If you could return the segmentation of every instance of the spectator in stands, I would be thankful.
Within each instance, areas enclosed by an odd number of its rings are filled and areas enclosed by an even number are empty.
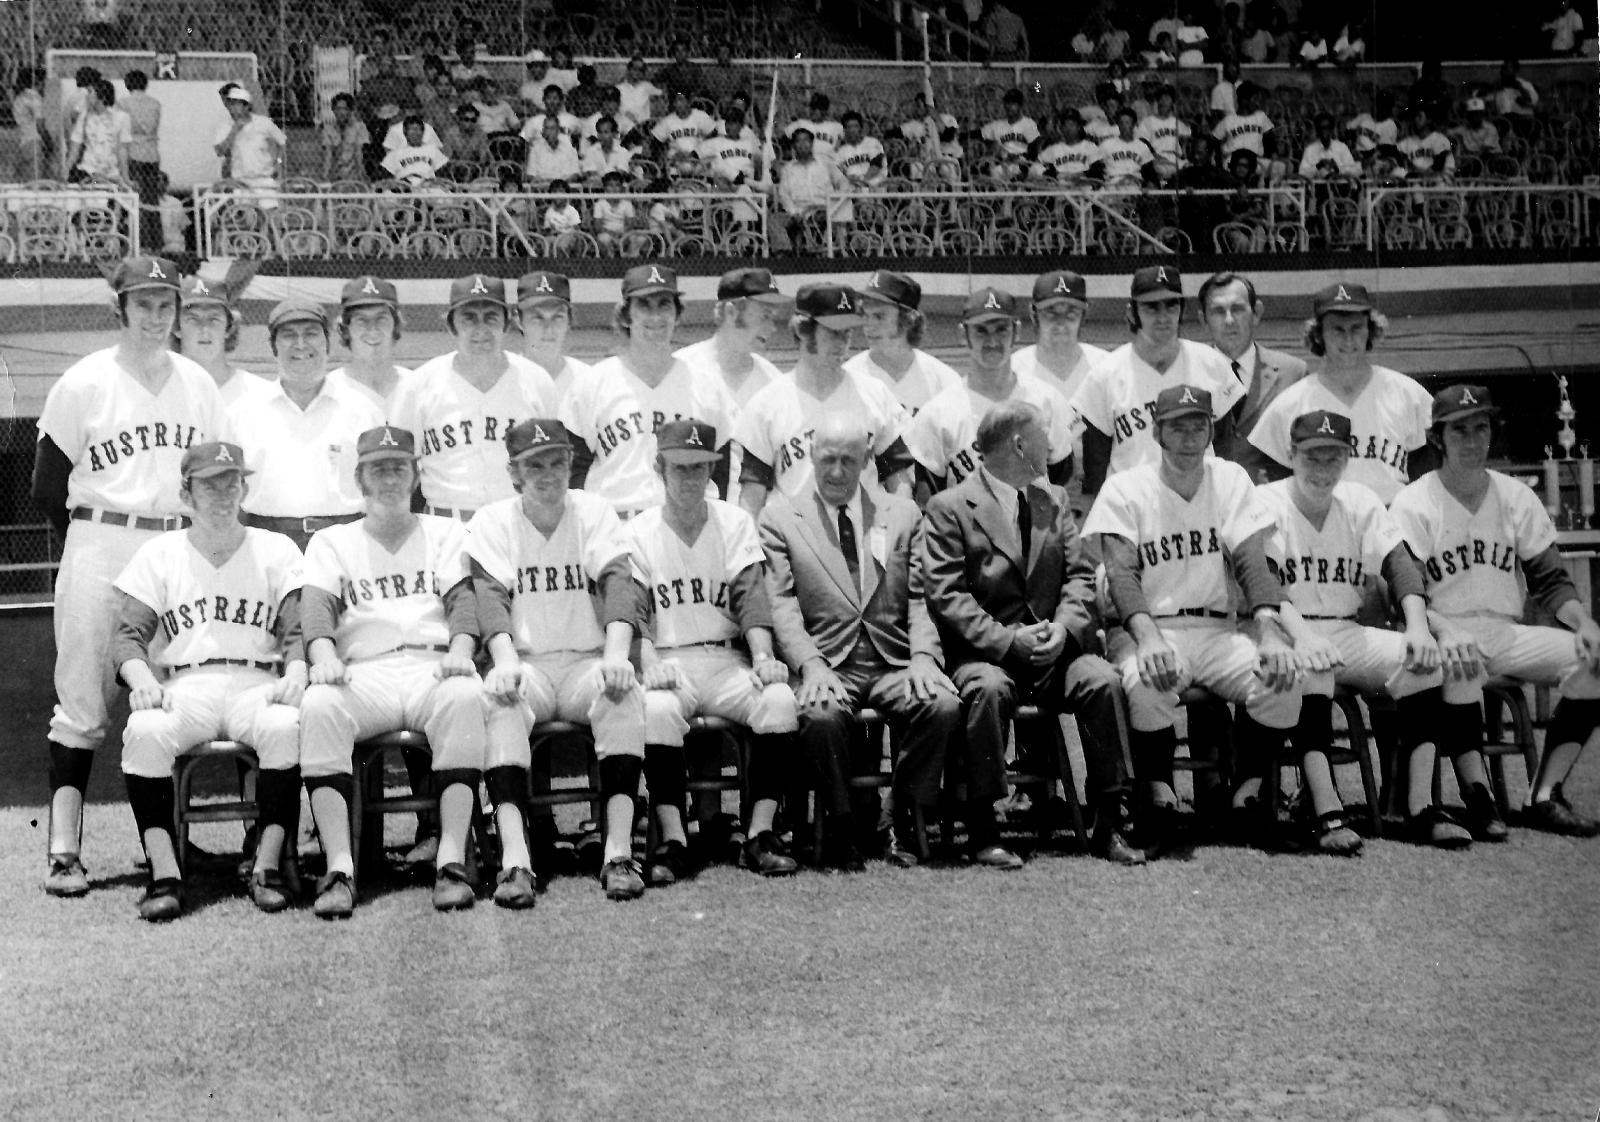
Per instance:
[[[806,116],[792,121],[785,127],[784,134],[791,142],[797,130],[804,129],[812,134],[813,140],[812,149],[815,156],[828,158],[843,138],[843,124],[831,118],[831,99],[825,94],[818,92],[812,94],[808,102],[808,112]]]
[[[1117,25],[1115,14],[1108,11],[1104,18],[1099,40],[1098,56],[1108,62],[1126,59],[1130,40],[1130,34]]]
[[[580,168],[585,179],[603,183],[614,172],[628,179],[634,153],[619,142],[617,125],[610,116],[601,116],[595,124],[595,140],[583,148],[580,157]]]
[[[68,182],[77,183],[90,179],[107,181],[130,189],[133,185],[130,174],[128,152],[131,141],[131,125],[128,115],[116,106],[115,88],[110,81],[102,78],[89,87],[84,114],[80,115],[72,136],[67,160]]]
[[[1162,181],[1170,180],[1181,167],[1186,143],[1192,132],[1191,126],[1176,116],[1176,92],[1171,85],[1162,85],[1156,94],[1154,110],[1140,121],[1135,136],[1147,144],[1155,159],[1154,175]]]
[[[887,176],[886,156],[882,143],[876,138],[865,134],[863,116],[853,109],[842,116],[843,140],[833,154],[834,162],[859,191],[879,187]]]
[[[533,182],[578,179],[581,175],[581,166],[570,136],[562,126],[559,115],[546,114],[539,118],[539,132],[528,144],[525,166],[526,179]]]
[[[1035,175],[1054,179],[1067,186],[1081,185],[1087,181],[1090,170],[1100,157],[1098,145],[1084,136],[1081,117],[1078,111],[1069,107],[1061,112],[1056,119],[1056,132],[1054,140],[1040,150],[1035,168]]]
[[[1177,34],[1184,24],[1175,8],[1153,21],[1147,33],[1147,42],[1150,47],[1159,46],[1163,35],[1167,36],[1171,41],[1175,42]]]
[[[1237,111],[1237,90],[1241,82],[1241,68],[1237,59],[1224,60],[1220,79],[1210,90],[1209,104],[1212,126]]]
[[[559,43],[551,49],[551,61],[546,83],[556,85],[561,88],[564,96],[569,95],[579,84],[578,70],[574,65],[571,48],[566,43]]]
[[[332,117],[323,124],[320,137],[324,158],[322,173],[325,182],[365,180],[365,152],[372,139],[365,124],[355,116],[355,98],[345,91],[334,95],[331,103]]]
[[[1306,179],[1324,179],[1358,177],[1362,170],[1361,165],[1345,143],[1334,135],[1334,118],[1329,112],[1318,112],[1314,118],[1315,138],[1305,146],[1299,165],[1299,175]]]
[[[453,81],[441,63],[439,70],[434,73],[429,94],[422,102],[421,108],[424,119],[440,136],[454,123],[456,110],[463,100],[456,89]],[[382,126],[386,130],[393,126],[386,120]],[[397,112],[399,106],[392,106]]]
[[[656,122],[651,134],[657,145],[657,159],[672,176],[694,175],[699,169],[700,149],[703,141],[714,133],[714,123],[703,110],[691,107],[689,93],[681,88],[672,92],[671,112]]]
[[[565,243],[572,241],[565,236],[582,231],[582,216],[568,195],[568,184],[562,180],[554,180],[546,190],[555,197],[548,201],[541,222],[541,230],[551,241],[552,252],[565,252]]]
[[[414,83],[394,55],[392,32],[380,26],[372,31],[367,49],[359,65],[359,87],[363,116],[371,119],[379,106],[392,103],[403,108],[417,106]]]
[[[543,91],[543,111],[528,117],[523,124],[519,135],[531,146],[543,132],[546,119],[554,119],[562,133],[576,145],[581,137],[582,128],[579,119],[565,108],[564,94],[558,86],[549,83]]]
[[[1003,95],[1003,116],[988,122],[982,127],[980,135],[989,144],[989,156],[995,161],[995,177],[1009,180],[1022,178],[1038,148],[1040,133],[1035,120],[1023,114],[1024,96],[1020,89],[1012,88]]]
[[[998,0],[991,0],[980,26],[981,35],[989,42],[991,61],[1000,62],[1028,61],[1030,57],[1030,47],[1027,29],[1022,18]]]
[[[1500,153],[1501,141],[1497,127],[1486,119],[1486,104],[1482,98],[1474,97],[1466,101],[1466,121],[1455,130],[1456,143],[1463,154],[1480,155]]]
[[[1454,176],[1456,168],[1452,142],[1435,126],[1433,116],[1425,106],[1417,106],[1412,115],[1409,134],[1400,140],[1399,148],[1406,161],[1408,179],[1428,178],[1448,180]]]
[[[441,138],[443,148],[455,164],[476,166],[480,171],[493,162],[489,146],[489,139],[482,127],[479,107],[473,104],[464,104],[457,108],[454,122]]]
[[[1441,63],[1437,57],[1424,59],[1420,66],[1418,77],[1409,89],[1406,99],[1407,106],[1413,110],[1419,107],[1426,108],[1434,119],[1442,119],[1453,107],[1455,99],[1453,87],[1444,79]]]
[[[1221,144],[1221,155],[1225,161],[1230,161],[1234,152],[1242,149],[1250,151],[1256,158],[1257,163],[1275,154],[1274,124],[1265,113],[1255,107],[1256,89],[1253,83],[1241,83],[1236,93],[1237,106],[1234,113],[1224,117],[1212,130],[1213,135]]]
[[[423,184],[435,179],[438,173],[449,161],[449,157],[437,143],[427,143],[424,135],[426,124],[420,115],[412,114],[402,121],[403,144],[387,153],[380,164],[389,177],[414,185]]]
[[[48,177],[53,151],[53,139],[45,125],[44,109],[39,73],[34,67],[19,67],[11,109],[17,132],[17,143],[10,173],[12,179],[23,183]]]
[[[1126,188],[1140,185],[1153,174],[1154,154],[1147,143],[1136,136],[1136,118],[1132,108],[1122,107],[1116,117],[1117,135],[1100,142],[1096,164],[1098,176],[1107,187]]]
[[[76,69],[73,88],[66,93],[62,106],[62,151],[64,152],[69,145],[79,119],[85,111],[89,89],[103,77],[98,69],[88,66],[83,66]],[[65,168],[63,174],[70,169]]]
[[[457,39],[456,44],[457,61],[450,66],[450,76],[459,90],[471,90],[479,79],[488,77],[487,71],[478,63],[476,42],[472,37],[464,36]]]
[[[1210,45],[1208,32],[1192,6],[1187,6],[1182,24],[1175,35],[1175,43],[1177,51],[1177,65],[1181,68],[1197,68],[1205,65],[1207,52]]]
[[[1353,139],[1354,153],[1364,165],[1370,166],[1380,154],[1392,159],[1398,155],[1399,128],[1394,116],[1394,94],[1388,90],[1379,90],[1375,96],[1373,112],[1365,112],[1348,122],[1346,130]]]
[[[598,123],[603,116],[611,119],[616,137],[625,145],[632,146],[637,144],[636,139],[630,139],[636,131],[640,122],[626,114],[622,109],[620,92],[616,86],[606,86],[599,89],[599,108],[594,114],[580,120],[580,133],[583,145],[592,145],[598,138]]]
[[[474,89],[476,95],[472,103],[479,113],[478,129],[486,136],[501,134],[515,134],[519,131],[520,120],[518,112],[502,95],[497,84],[493,79],[485,77],[476,81]]]
[[[1228,0],[1223,5],[1217,33],[1209,45],[1210,52],[1219,59],[1235,58],[1239,57],[1243,43],[1247,35],[1245,15],[1243,5],[1236,0]]]
[[[382,145],[383,155],[387,154],[406,144],[404,127],[405,117],[395,105],[387,105],[379,109],[379,117],[384,129]],[[442,132],[447,131],[453,126],[454,116],[448,117],[441,122],[441,128],[437,128],[424,116],[418,114],[424,122],[422,145],[445,149]]]
[[[1107,81],[1097,85],[1095,90],[1096,102],[1080,109],[1086,135],[1097,143],[1116,135],[1115,116],[1124,104],[1124,96],[1111,82]]]
[[[1273,10],[1269,18],[1269,24],[1273,37],[1272,60],[1290,64],[1298,57],[1299,39],[1293,25],[1293,19],[1281,6]]]
[[[716,43],[713,64],[705,76],[706,95],[719,105],[725,105],[736,95],[747,91],[749,83],[748,73],[735,67],[732,61],[732,50],[727,38],[720,38]]]
[[[130,139],[128,149],[128,171],[140,199],[144,219],[141,225],[141,240],[145,249],[160,252],[163,242],[159,219],[159,206],[162,193],[162,173],[160,165],[159,136],[162,107],[156,99],[147,93],[148,77],[142,70],[134,69],[125,73],[124,82],[127,93],[118,107],[127,114],[130,124]]]
[[[629,59],[625,78],[617,84],[622,114],[638,124],[642,125],[655,119],[656,113],[652,106],[652,99],[664,96],[666,91],[647,78],[645,60],[636,55]]]
[[[622,236],[635,221],[636,210],[632,201],[621,196],[628,189],[629,177],[625,171],[609,170],[602,177],[603,195],[593,203],[591,229],[602,251],[613,254],[619,251]]]
[[[284,170],[283,163],[287,142],[287,136],[269,117],[254,114],[250,92],[236,83],[228,83],[224,88],[223,98],[231,119],[230,127],[218,137],[213,149],[223,160],[222,175],[253,188],[269,190],[280,186]],[[260,201],[263,206],[274,205],[269,194]]]
[[[1197,130],[1190,138],[1186,163],[1177,175],[1177,186],[1180,191],[1212,191],[1233,189],[1236,185],[1233,178],[1217,164],[1217,143],[1209,134]],[[1227,219],[1227,205],[1220,199],[1212,195],[1189,196],[1180,196],[1177,204],[1179,224],[1195,247],[1212,245],[1212,231],[1217,224]]]
[[[1099,60],[1099,34],[1102,24],[1097,15],[1091,15],[1081,26],[1071,39],[1070,46],[1076,61],[1081,64],[1087,64]]]
[[[757,160],[760,150],[760,142],[753,130],[745,125],[743,110],[730,107],[718,133],[703,140],[699,152],[700,160],[707,174],[723,189],[755,181]]]
[[[1261,186],[1260,162],[1252,150],[1240,148],[1228,158],[1227,173],[1236,196],[1225,201],[1232,221],[1265,223],[1267,217],[1265,200],[1249,193]]]
[[[827,210],[829,194],[842,194],[850,191],[849,182],[831,161],[818,158],[813,151],[813,136],[809,129],[799,127],[792,136],[793,152],[791,160],[783,165],[778,186],[778,200],[784,216],[783,230],[790,245],[797,248],[804,247],[813,252],[820,250],[820,245],[809,243],[804,233],[809,222],[814,230],[823,222],[842,224],[854,220],[848,199]]]
[[[1493,95],[1496,113],[1502,116],[1532,116],[1540,100],[1540,95],[1532,83],[1520,76],[1520,62],[1515,59],[1507,59],[1501,66],[1496,90]]]
[[[1239,48],[1239,55],[1241,59],[1258,65],[1267,63],[1273,58],[1276,42],[1274,35],[1267,27],[1257,22],[1247,13],[1245,18],[1244,29]]]
[[[433,73],[432,66],[444,67],[443,59],[444,51],[439,35],[431,30],[425,30],[417,36],[409,52],[411,57],[402,67],[403,72],[412,79],[419,91],[424,84],[431,90]]]
[[[1177,63],[1176,47],[1174,41],[1169,33],[1163,32],[1159,40],[1150,48],[1140,52],[1143,65],[1148,70],[1166,70],[1174,68]]]
[[[532,116],[539,113],[544,103],[544,92],[551,83],[548,81],[549,61],[547,54],[539,48],[533,48],[524,57],[526,69],[525,79],[519,89],[519,97],[523,104],[524,116]]]
[[[1551,32],[1550,51],[1551,55],[1559,57],[1572,55],[1576,53],[1584,23],[1582,16],[1574,10],[1569,0],[1559,0],[1559,11],[1554,19],[1543,24],[1542,29]]]
[[[1314,71],[1329,61],[1331,50],[1326,33],[1316,24],[1308,24],[1303,30],[1295,65],[1303,70]]]
[[[1367,47],[1366,40],[1366,17],[1356,16],[1343,26],[1333,45],[1333,59],[1335,64],[1342,69],[1351,71],[1364,61]]]
[[[657,73],[655,80],[659,86],[669,91],[684,91],[691,99],[706,94],[703,68],[689,59],[689,42],[682,36],[675,36],[670,43],[671,62]]]

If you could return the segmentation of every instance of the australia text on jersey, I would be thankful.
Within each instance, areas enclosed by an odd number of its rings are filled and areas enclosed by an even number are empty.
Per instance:
[[[1360,559],[1340,557],[1331,558],[1302,555],[1285,559],[1281,572],[1284,582],[1290,584],[1302,583],[1362,585],[1364,577],[1364,562]]]
[[[1221,546],[1216,528],[1212,527],[1207,530],[1178,531],[1160,536],[1154,541],[1140,543],[1140,569],[1153,567],[1164,562],[1179,561],[1207,554],[1221,553]]]
[[[347,606],[352,606],[359,602],[369,602],[375,599],[394,599],[412,595],[440,595],[438,576],[431,570],[419,569],[414,574],[398,573],[368,578],[353,579],[341,576],[341,596]]]
[[[114,437],[89,444],[87,448],[91,471],[100,471],[117,464],[125,457],[130,458],[141,452],[169,448],[185,450],[194,442],[199,432],[196,426],[187,424],[168,424],[157,422],[147,425],[138,425],[128,430],[123,430]]]
[[[598,585],[587,578],[581,563],[569,563],[561,566],[530,566],[517,568],[515,588],[511,590],[514,596],[544,592],[583,592],[595,596],[598,592]]]
[[[635,412],[616,418],[598,430],[597,439],[601,455],[608,455],[616,449],[620,443],[645,435],[643,412]],[[670,416],[660,411],[652,411],[650,433],[654,433],[669,420],[685,420],[689,417],[682,413],[675,413]]]
[[[276,619],[276,607],[271,602],[243,597],[231,597],[219,595],[198,598],[165,611],[161,617],[163,631],[169,641],[177,637],[180,632],[210,623],[256,627],[270,633]]]
[[[720,609],[728,608],[728,583],[724,580],[710,582],[697,577],[679,578],[657,583],[652,588],[659,609],[666,610],[679,606],[708,604]],[[715,590],[708,592],[708,585]]]
[[[465,418],[458,421],[425,428],[423,432],[423,454],[427,455],[458,447],[471,446],[479,440],[486,442],[503,442],[506,434],[517,424],[516,418],[500,418],[489,416],[483,419],[482,430],[478,437],[474,437],[475,419]]]
[[[1487,566],[1508,573],[1513,572],[1516,554],[1510,546],[1500,542],[1488,542],[1474,538],[1467,542],[1451,547],[1436,555],[1431,555],[1423,561],[1430,581],[1437,583],[1447,577],[1464,573],[1473,568]]]

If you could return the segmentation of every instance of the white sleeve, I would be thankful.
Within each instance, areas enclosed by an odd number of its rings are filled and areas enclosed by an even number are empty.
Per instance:
[[[448,591],[470,576],[467,548],[468,538],[466,526],[455,519],[441,519],[442,532],[435,544],[434,570],[439,582],[441,594]]]
[[[583,552],[583,563],[587,576],[592,580],[597,580],[606,565],[619,556],[629,556],[631,566],[634,551],[633,544],[623,523],[609,503],[595,498],[593,502],[585,502],[578,510],[585,524]],[[634,576],[641,576],[637,567],[633,567]]]
[[[732,439],[742,447],[748,455],[760,461],[776,472],[776,452],[765,414],[767,410],[767,394],[764,389],[756,395],[746,407],[738,412],[733,428]]]
[[[84,421],[89,412],[87,400],[80,400],[80,394],[92,395],[98,392],[95,386],[75,379],[70,381],[64,378],[49,391],[37,428],[41,437],[47,436],[75,465],[82,456],[86,440]]]
[[[167,593],[164,573],[170,570],[170,566],[162,555],[165,551],[162,547],[165,535],[150,540],[139,548],[113,583],[116,589],[132,597],[159,615],[167,605]]]
[[[1050,450],[1050,460],[1057,463],[1066,459],[1073,450],[1076,413],[1059,393],[1053,391],[1046,395],[1043,410],[1046,416],[1047,437]]]
[[[868,402],[872,414],[876,433],[873,450],[875,456],[884,453],[898,440],[906,438],[910,423],[910,414],[888,387],[874,378],[864,382],[870,387],[869,396],[877,400]]]
[[[906,446],[917,463],[933,475],[941,476],[946,473],[949,461],[944,434],[937,421],[942,410],[931,402],[914,416],[904,435]]]
[[[1290,449],[1288,443],[1289,422],[1281,405],[1287,399],[1280,395],[1264,411],[1248,435],[1250,443],[1281,465],[1288,466],[1290,459]]]
[[[1435,512],[1429,509],[1429,491],[1433,477],[1431,474],[1403,489],[1392,502],[1389,511],[1397,528],[1416,556],[1425,560],[1433,551],[1437,538]]]
[[[745,510],[731,504],[724,504],[722,522],[726,576],[730,581],[751,566],[764,564],[765,556],[755,521]]]
[[[1429,431],[1432,424],[1432,397],[1419,383],[1407,377],[1410,399],[1407,419],[1409,423],[1406,435],[1406,449],[1410,451],[1420,448],[1426,444]]]
[[[1086,424],[1095,427],[1103,436],[1112,436],[1113,425],[1108,404],[1105,399],[1105,377],[1100,373],[1104,364],[1091,368],[1070,403],[1078,415]]]
[[[1501,501],[1509,516],[1519,558],[1531,558],[1543,552],[1556,543],[1557,535],[1548,513],[1533,490],[1513,479],[1491,476],[1491,482],[1499,489]]]
[[[1370,572],[1379,574],[1384,559],[1405,540],[1398,523],[1373,492],[1357,484],[1350,490],[1361,497],[1355,500],[1360,506],[1354,513],[1363,560]]]
[[[1108,477],[1086,517],[1083,528],[1083,535],[1113,535],[1122,537],[1135,544],[1140,540],[1138,517],[1139,497],[1127,493],[1136,473],[1124,472]]]
[[[466,552],[471,561],[475,561],[493,578],[508,589],[514,589],[516,566],[511,554],[511,535],[502,512],[492,506],[476,513],[467,525],[467,541]]]
[[[271,538],[278,539],[270,543],[270,555],[267,560],[270,574],[270,583],[279,604],[291,593],[301,589],[304,582],[304,557],[292,539],[280,534],[272,534]]]
[[[1219,507],[1222,514],[1221,534],[1225,547],[1231,551],[1261,531],[1276,526],[1276,520],[1270,509],[1256,497],[1255,488],[1244,469],[1229,461],[1215,460],[1206,465],[1213,484],[1219,488]]]
[[[318,589],[336,597],[342,595],[342,577],[346,576],[342,562],[326,529],[313,534],[308,543],[303,563],[303,585]]]

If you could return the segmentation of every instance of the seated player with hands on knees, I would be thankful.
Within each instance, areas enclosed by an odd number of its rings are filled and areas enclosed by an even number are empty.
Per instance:
[[[296,877],[284,878],[279,867],[285,839],[295,835],[298,817],[299,705],[307,680],[300,633],[301,555],[291,540],[277,533],[243,526],[239,519],[248,473],[240,446],[214,442],[193,445],[183,455],[181,499],[194,513],[190,528],[158,535],[142,545],[114,583],[119,594],[116,631],[111,644],[112,664],[130,692],[130,715],[124,731],[122,765],[132,810],[150,866],[152,883],[139,905],[140,918],[154,922],[175,919],[185,908],[185,892],[174,840],[174,763],[179,756],[210,739],[235,739],[254,748],[260,767],[257,790],[261,828],[249,883],[250,896],[259,909],[273,913],[289,906]]]
[[[1277,609],[1283,593],[1267,563],[1265,547],[1275,522],[1241,466],[1205,455],[1213,436],[1214,405],[1207,389],[1180,383],[1161,390],[1154,403],[1153,428],[1162,458],[1109,476],[1086,520],[1084,535],[1099,535],[1110,597],[1122,626],[1108,636],[1108,658],[1121,669],[1129,709],[1130,741],[1136,774],[1147,783],[1154,854],[1170,851],[1176,843],[1176,795],[1172,784],[1179,691],[1194,683],[1245,709],[1238,719],[1242,776],[1262,775],[1298,719],[1300,704],[1299,660],[1280,632]],[[1236,628],[1230,574],[1239,584],[1254,619],[1255,639]],[[1251,777],[1233,794],[1236,809],[1247,809],[1260,780]]]
[[[477,631],[476,609],[465,561],[465,529],[458,520],[411,512],[411,498],[417,482],[415,439],[409,431],[385,425],[362,432],[357,439],[355,477],[367,514],[355,522],[324,528],[311,537],[306,556],[303,618],[311,681],[301,705],[302,771],[328,866],[313,911],[323,919],[349,918],[357,898],[348,809],[353,795],[352,758],[356,742],[387,732],[410,729],[426,734],[439,801],[440,833],[435,861],[434,907],[442,911],[471,907],[475,897],[466,866],[466,848],[485,756],[484,695],[473,661]],[[522,882],[507,888],[503,877],[495,902],[525,908],[533,903],[532,883]]]
[[[1600,717],[1600,628],[1581,601],[1557,551],[1555,528],[1534,491],[1515,479],[1486,467],[1499,412],[1485,386],[1457,384],[1434,395],[1429,440],[1441,454],[1439,467],[1408,485],[1394,500],[1390,510],[1425,572],[1431,624],[1439,640],[1444,676],[1439,730],[1441,746],[1448,745],[1477,839],[1503,840],[1505,832],[1489,790],[1483,755],[1483,685],[1494,674],[1560,688],[1561,696],[1547,728],[1540,765],[1528,795],[1528,821],[1551,832],[1586,837],[1600,835],[1600,823],[1573,810],[1561,790],[1584,749],[1593,745]],[[1529,596],[1562,625],[1558,627],[1523,625],[1524,582]]]
[[[1458,825],[1429,810],[1434,752],[1433,731],[1439,681],[1437,645],[1429,629],[1422,573],[1392,518],[1372,489],[1342,478],[1350,457],[1351,423],[1343,414],[1317,409],[1294,419],[1289,436],[1292,477],[1257,488],[1257,495],[1277,519],[1277,531],[1268,553],[1282,583],[1281,619],[1306,674],[1299,721],[1290,738],[1299,755],[1316,820],[1316,847],[1327,854],[1354,855],[1363,840],[1347,825],[1327,757],[1332,735],[1332,701],[1336,684],[1370,695],[1384,692],[1397,700],[1401,740],[1411,762],[1410,816],[1419,840],[1432,844],[1459,844],[1468,838]],[[1381,575],[1404,618],[1404,631],[1364,626],[1356,622],[1367,580]]]

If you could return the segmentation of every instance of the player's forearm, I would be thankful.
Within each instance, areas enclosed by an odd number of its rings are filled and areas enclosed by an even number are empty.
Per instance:
[[[753,661],[760,662],[775,658],[772,631],[765,627],[751,627],[744,632],[745,641]]]
[[[742,631],[748,632],[754,629],[762,629],[769,632],[773,625],[773,614],[762,566],[754,563],[741,571],[730,584],[729,591],[730,608]]]
[[[1129,628],[1132,617],[1140,614],[1149,615],[1148,600],[1143,589],[1138,566],[1137,548],[1133,542],[1119,535],[1105,534],[1100,537],[1108,591],[1114,607],[1124,626]]]
[[[1530,594],[1548,611],[1559,619],[1562,610],[1566,604],[1577,600],[1577,590],[1556,546],[1552,544],[1544,551],[1531,557],[1521,559],[1524,577]]]
[[[603,658],[607,661],[627,661],[635,634],[633,626],[625,620],[617,620],[606,625]]]
[[[131,596],[119,591],[117,626],[112,636],[108,654],[112,665],[120,669],[125,663],[134,662],[145,663],[149,656],[150,646],[159,627],[158,614],[147,605]]]
[[[1264,545],[1267,530],[1246,539],[1231,555],[1235,576],[1244,592],[1251,613],[1263,608],[1276,607],[1281,601],[1281,587],[1267,562]]]
[[[1427,601],[1425,596],[1418,594],[1404,596],[1399,603],[1406,630],[1429,630]]]
[[[150,666],[142,659],[131,659],[118,666],[118,675],[122,682],[131,690],[146,689],[160,685]]]
[[[634,579],[631,557],[627,554],[622,554],[607,563],[595,577],[600,597],[599,620],[608,629],[614,623],[626,623],[631,635],[636,630],[638,621],[648,614],[648,597],[643,587]]]
[[[1576,631],[1590,620],[1590,614],[1579,599],[1574,598],[1565,602],[1554,614],[1556,619],[1569,630]]]
[[[1314,631],[1291,601],[1286,598],[1279,604],[1279,620],[1281,628],[1295,648],[1302,648],[1316,636]]]
[[[337,660],[338,656],[337,646],[333,639],[328,637],[319,637],[309,641],[306,645],[307,658],[311,666],[321,666]]]
[[[491,636],[487,644],[492,666],[498,670],[516,666],[520,660],[511,636],[508,632],[501,632]]]

